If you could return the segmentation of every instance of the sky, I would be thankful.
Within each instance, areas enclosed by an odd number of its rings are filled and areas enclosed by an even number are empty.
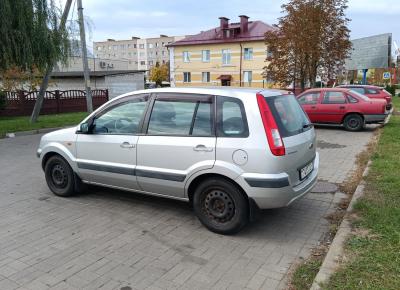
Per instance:
[[[93,41],[101,41],[109,38],[118,39],[129,39],[133,36],[142,37],[156,37],[161,34],[172,35],[182,35],[195,34],[219,25],[218,17],[223,16],[230,18],[230,22],[239,22],[238,15],[243,14],[249,16],[251,20],[260,20],[270,24],[276,24],[281,15],[281,5],[289,1],[279,0],[251,0],[247,1],[239,0],[199,0],[195,1],[171,0],[83,0],[84,14],[88,21],[89,28],[87,34],[89,48]],[[391,32],[394,40],[400,45],[400,0],[348,0],[347,17],[351,19],[349,26],[351,30],[351,39]],[[77,19],[76,2],[73,6],[73,12],[69,19]],[[62,6],[66,0],[58,0]]]

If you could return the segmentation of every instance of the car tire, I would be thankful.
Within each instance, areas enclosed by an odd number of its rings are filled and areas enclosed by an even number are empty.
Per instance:
[[[346,130],[351,131],[360,131],[364,126],[364,122],[363,117],[357,114],[350,114],[345,117],[343,124]]]
[[[74,173],[72,169],[68,163],[65,159],[58,155],[54,155],[48,159],[45,165],[45,176],[47,184],[50,189],[55,195],[63,197],[67,197],[73,195],[75,192],[75,184]]]
[[[238,232],[248,223],[249,217],[249,204],[247,199],[239,188],[231,182],[221,178],[212,178],[204,181],[195,190],[193,198],[193,207],[196,215],[202,224],[210,230],[216,233],[223,234],[234,234]]]

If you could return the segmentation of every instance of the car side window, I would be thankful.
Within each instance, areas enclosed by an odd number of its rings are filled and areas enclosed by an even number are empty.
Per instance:
[[[365,94],[366,93],[364,89],[364,88],[353,87],[349,89],[351,89],[351,90],[361,94]]]
[[[367,94],[379,94],[379,91],[375,89],[367,88],[366,91]]]
[[[344,94],[342,92],[336,91],[327,91],[329,92],[325,92],[323,102],[325,104],[344,104],[346,103],[346,99]]]
[[[154,103],[149,122],[147,134],[152,135],[205,136],[209,136],[214,135],[213,129],[212,100],[204,100],[188,99],[156,99]]]
[[[116,105],[108,110],[95,117],[93,124],[92,134],[137,134],[141,128],[139,128],[146,106],[147,102],[147,98],[138,98],[136,99],[130,100]]]
[[[319,95],[320,97],[320,92],[309,92],[311,93],[306,93],[306,94],[302,96],[298,99],[299,103],[303,105],[316,104],[318,103]]]
[[[239,99],[227,97],[218,97],[217,105],[218,131],[218,136],[227,137],[248,137],[249,134],[245,111],[243,104]]]
[[[348,98],[349,103],[358,103],[358,100],[354,97],[350,95],[347,95],[347,100]]]

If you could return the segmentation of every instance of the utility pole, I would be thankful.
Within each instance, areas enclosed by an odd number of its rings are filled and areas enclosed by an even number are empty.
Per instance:
[[[93,112],[92,97],[91,95],[90,80],[88,63],[87,54],[86,41],[83,14],[82,0],[77,0],[78,16],[79,25],[80,31],[80,35],[82,51],[83,70],[84,76],[86,95],[87,110],[89,113]]]
[[[50,63],[52,64],[48,64],[45,74],[43,78],[34,108],[30,119],[30,123],[35,123],[37,120],[44,101],[44,96],[48,86],[49,79],[53,69],[54,63]],[[64,30],[65,28],[66,21],[69,13],[72,2],[72,0],[67,0],[64,9],[60,22],[59,30]]]

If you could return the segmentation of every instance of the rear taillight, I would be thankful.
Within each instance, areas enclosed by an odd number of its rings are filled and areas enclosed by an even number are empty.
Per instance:
[[[285,147],[282,139],[277,125],[273,115],[263,95],[257,93],[257,100],[262,120],[270,149],[273,155],[277,156],[281,156],[285,155]]]

